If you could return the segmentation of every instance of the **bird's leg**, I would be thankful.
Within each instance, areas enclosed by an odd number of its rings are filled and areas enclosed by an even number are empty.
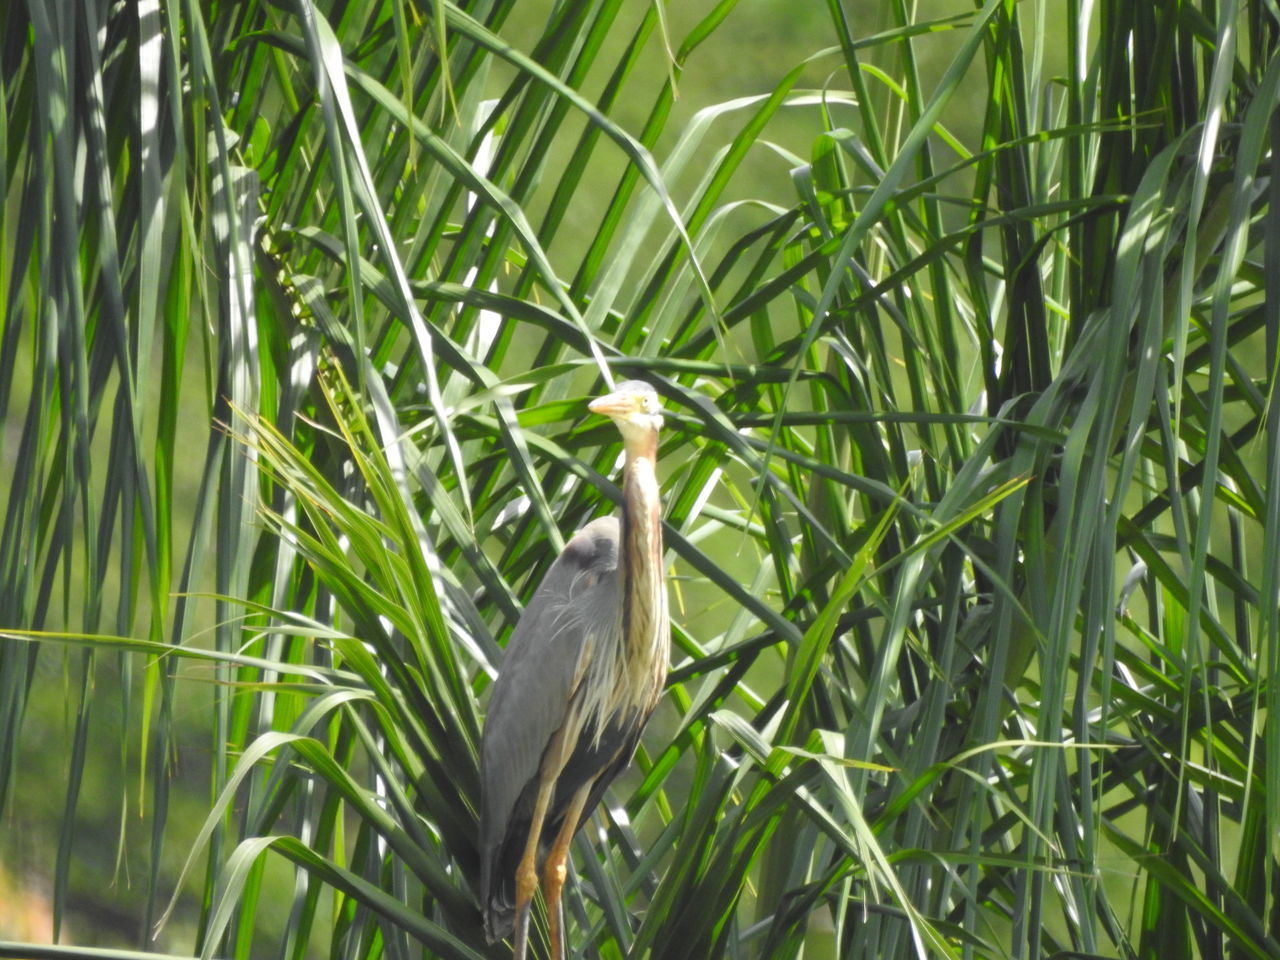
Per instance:
[[[544,866],[543,879],[544,896],[547,902],[551,944],[551,960],[565,960],[565,951],[563,939],[564,917],[561,896],[567,873],[566,862],[569,848],[588,798],[592,784],[588,782],[578,789],[572,798],[562,822],[561,828],[549,852]]]
[[[540,837],[547,811],[562,764],[544,764],[532,813],[525,849],[516,871],[515,924],[513,950],[513,960],[524,960],[526,951],[530,908],[531,901],[538,884],[536,861]]]

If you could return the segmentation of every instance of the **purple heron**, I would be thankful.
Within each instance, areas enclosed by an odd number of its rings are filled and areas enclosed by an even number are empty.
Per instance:
[[[524,960],[528,937],[529,909],[540,875],[548,911],[552,958],[564,958],[562,892],[569,846],[585,815],[596,806],[609,782],[630,762],[641,732],[660,697],[668,670],[669,631],[656,459],[662,416],[658,394],[646,383],[629,380],[588,406],[593,412],[611,417],[623,436],[625,460],[621,517],[600,517],[577,532],[548,571],[513,632],[490,701],[482,737],[481,898],[486,935],[491,943],[512,934],[514,960]]]

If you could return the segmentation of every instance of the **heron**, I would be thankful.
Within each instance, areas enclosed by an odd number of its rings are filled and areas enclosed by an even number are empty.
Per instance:
[[[662,417],[658,393],[647,383],[628,380],[588,405],[592,412],[610,417],[621,432],[625,452],[620,517],[599,517],[577,532],[554,562],[517,623],[492,692],[481,740],[481,904],[489,943],[513,935],[513,960],[525,960],[530,906],[541,873],[553,959],[564,960],[562,893],[570,844],[585,815],[595,808],[608,784],[630,762],[642,730],[661,696],[668,668],[670,642],[656,460]]]

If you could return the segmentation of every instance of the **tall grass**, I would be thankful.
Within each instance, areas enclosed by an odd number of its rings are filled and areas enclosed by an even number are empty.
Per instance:
[[[0,805],[11,828],[57,833],[49,875],[56,946],[0,942],[0,957],[490,957],[475,908],[477,744],[486,693],[517,615],[568,535],[617,501],[615,432],[585,414],[585,399],[618,377],[654,382],[670,411],[662,452],[674,643],[670,688],[636,760],[576,841],[568,911],[574,957],[1260,958],[1280,956],[1280,692],[1280,418],[1273,386],[1280,340],[1280,238],[1270,161],[1280,138],[1280,11],[1268,0],[992,0],[922,13],[901,0],[866,9],[829,0],[824,48],[773,88],[684,113],[677,100],[702,48],[739,19],[802,15],[710,2],[697,14],[618,0],[553,5],[535,34],[509,27],[515,2],[29,3],[8,7],[0,103],[0,406],[4,509],[0,547]],[[87,848],[107,836],[134,884],[126,918],[96,929],[82,920]],[[49,734],[50,700],[66,711],[66,738]],[[7,841],[8,871],[29,869]]]

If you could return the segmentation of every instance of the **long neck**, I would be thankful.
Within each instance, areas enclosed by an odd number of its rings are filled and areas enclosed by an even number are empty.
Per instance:
[[[628,661],[637,669],[660,670],[664,677],[668,658],[669,632],[665,583],[663,577],[663,555],[659,491],[654,458],[648,451],[629,451],[624,473],[621,553],[623,632]]]

